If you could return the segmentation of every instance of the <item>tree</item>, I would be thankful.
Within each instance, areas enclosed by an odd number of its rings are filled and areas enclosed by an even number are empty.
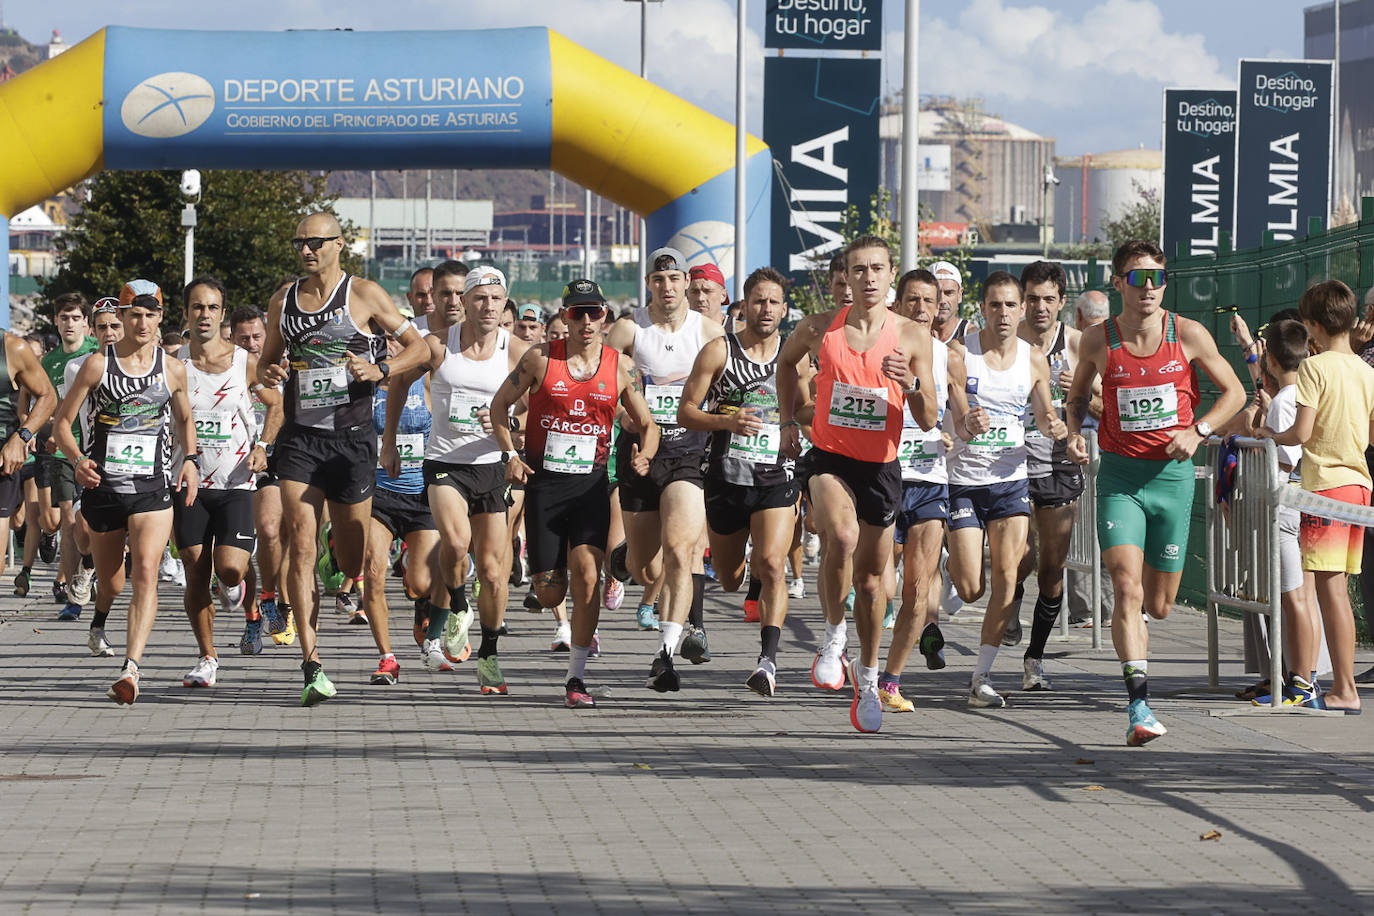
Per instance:
[[[1162,213],[1161,197],[1157,191],[1145,187],[1138,180],[1132,180],[1132,187],[1137,199],[1123,206],[1116,217],[1108,219],[1101,225],[1109,245],[1108,256],[1126,242],[1135,239],[1147,239],[1160,243],[1160,229]]]
[[[181,225],[180,173],[175,171],[104,172],[87,182],[87,196],[80,211],[72,219],[68,231],[58,237],[59,271],[42,289],[45,302],[67,291],[79,291],[89,300],[116,294],[125,282],[136,277],[152,280],[164,289],[165,327],[181,326],[185,231]],[[334,199],[325,190],[326,175],[289,172],[205,171],[195,233],[194,273],[216,275],[226,284],[229,308],[249,303],[263,308],[282,281],[300,274],[299,256],[289,246],[301,217],[319,210],[333,211]],[[345,248],[344,269],[356,274],[361,261]],[[345,241],[352,241],[353,226],[344,224]]]

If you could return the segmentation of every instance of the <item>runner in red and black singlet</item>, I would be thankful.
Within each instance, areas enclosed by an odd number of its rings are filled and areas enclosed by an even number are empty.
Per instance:
[[[602,342],[601,328],[607,314],[604,296],[595,282],[579,278],[564,288],[562,315],[570,330],[568,337],[529,348],[514,374],[504,382],[492,401],[493,433],[503,453],[508,481],[526,484],[527,549],[536,594],[543,607],[555,607],[571,591],[573,601],[572,640],[565,696],[568,707],[596,705],[584,684],[585,667],[599,619],[600,572],[610,526],[609,483],[606,466],[617,408],[622,404],[644,432],[643,451],[635,445],[630,456],[633,473],[642,477],[658,447],[658,429],[646,402],[632,383],[630,360]],[[511,407],[527,392],[529,396],[524,459],[515,453],[508,419]]]

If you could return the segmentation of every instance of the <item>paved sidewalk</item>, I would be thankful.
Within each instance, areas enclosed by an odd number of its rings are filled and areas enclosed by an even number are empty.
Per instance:
[[[822,625],[815,597],[796,602],[784,636],[778,697],[766,701],[742,687],[757,652],[757,627],[740,622],[737,597],[708,590],[709,665],[683,667],[684,691],[662,697],[641,686],[657,637],[634,629],[633,598],[603,618],[603,657],[591,661],[588,683],[611,690],[596,710],[569,712],[560,703],[565,659],[548,651],[551,619],[512,609],[502,656],[512,695],[481,698],[471,662],[450,676],[425,673],[409,634],[410,606],[398,599],[392,629],[404,673],[394,688],[367,686],[375,660],[368,633],[327,612],[322,652],[340,696],[315,710],[299,708],[299,649],[271,647],[250,659],[229,648],[242,624],[223,620],[220,686],[195,693],[179,685],[195,654],[175,589],[166,586],[138,705],[122,709],[103,698],[118,663],[85,655],[86,621],[58,624],[50,601],[11,598],[7,574],[0,604],[4,650],[0,766],[0,911],[44,913],[461,912],[654,913],[673,912],[1367,912],[1373,909],[1374,710],[1370,716],[1214,715],[1242,708],[1228,695],[1165,695],[1205,683],[1205,618],[1185,609],[1152,626],[1151,693],[1170,734],[1143,749],[1125,748],[1125,695],[1112,650],[1092,651],[1086,630],[1050,643],[1052,694],[1020,693],[1020,648],[1004,650],[993,679],[1012,699],[1004,711],[971,711],[964,704],[980,612],[970,608],[947,624],[949,668],[929,673],[918,655],[903,682],[918,711],[886,717],[881,735],[859,736],[848,723],[849,695],[813,689],[807,673]],[[1240,672],[1240,625],[1224,621],[1223,683],[1232,691],[1254,680]],[[111,641],[123,645],[123,604],[111,615]],[[46,574],[31,594],[47,596]]]

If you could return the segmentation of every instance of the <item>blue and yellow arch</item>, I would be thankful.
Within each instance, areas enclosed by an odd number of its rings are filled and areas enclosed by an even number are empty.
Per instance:
[[[8,247],[8,217],[103,169],[229,168],[240,169],[549,168],[646,218],[650,245],[676,244],[694,264],[715,259],[728,278],[733,272],[734,127],[579,46],[550,29],[408,32],[205,32],[109,27],[0,87],[0,247]],[[747,144],[747,250],[751,266],[767,262],[772,158],[764,143],[751,135]],[[0,322],[8,326],[8,271],[0,275]]]

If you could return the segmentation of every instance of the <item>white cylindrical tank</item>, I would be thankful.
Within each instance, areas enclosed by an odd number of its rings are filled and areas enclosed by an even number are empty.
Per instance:
[[[1056,159],[1055,173],[1060,183],[1055,187],[1054,204],[1055,242],[1071,244],[1106,240],[1103,223],[1120,216],[1123,211],[1140,200],[1141,190],[1161,196],[1163,184],[1161,150],[1133,149]]]

